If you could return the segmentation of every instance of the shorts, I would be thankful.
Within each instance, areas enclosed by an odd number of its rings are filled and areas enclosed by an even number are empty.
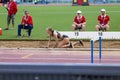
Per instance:
[[[14,18],[15,20],[14,15],[15,14],[11,15],[8,15],[7,18],[7,24],[11,24],[10,23],[12,19],[12,24],[14,24]]]
[[[66,35],[63,35],[63,39],[68,38],[70,38]]]
[[[103,29],[100,25],[99,27],[99,31],[106,31],[106,28]]]
[[[81,30],[82,29],[82,25],[80,26],[75,25],[75,30]]]

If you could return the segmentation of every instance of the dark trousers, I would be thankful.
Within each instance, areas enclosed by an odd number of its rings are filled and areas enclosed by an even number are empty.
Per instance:
[[[33,27],[32,25],[25,26],[20,24],[19,26],[18,24],[18,36],[21,36],[21,29],[25,29],[28,30],[28,36],[32,35],[31,34],[31,31]]]

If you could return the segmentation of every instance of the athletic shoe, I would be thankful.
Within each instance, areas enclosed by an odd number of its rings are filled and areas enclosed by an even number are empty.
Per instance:
[[[11,30],[14,30],[14,28],[11,28]]]
[[[5,28],[4,30],[9,30],[9,28]]]
[[[20,38],[21,36],[22,35],[17,35],[17,38]]]
[[[83,41],[81,40],[79,40],[80,45],[84,46]]]

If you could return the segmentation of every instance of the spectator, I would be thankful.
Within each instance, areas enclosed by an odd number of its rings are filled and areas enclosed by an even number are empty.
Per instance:
[[[14,23],[15,13],[16,15],[18,8],[17,10],[17,6],[16,2],[13,1],[15,0],[10,0],[8,3],[7,8],[8,12],[7,21],[7,28],[6,26],[5,30],[9,30],[10,21],[12,20],[12,29],[14,29]]]
[[[85,31],[86,27],[86,18],[83,16],[81,11],[77,11],[77,16],[75,16],[74,21],[72,25],[72,29],[73,31],[78,30],[80,30]]]
[[[96,25],[96,31],[101,31],[99,30],[105,31],[109,31],[110,25],[109,27],[110,17],[106,14],[106,10],[105,9],[101,9],[101,13],[98,17],[98,25]]]
[[[24,14],[25,14],[22,18],[21,24],[19,25],[18,26],[18,37],[21,36],[21,29],[28,29],[28,34],[29,38],[31,35],[31,31],[33,27],[33,23],[32,16],[31,17],[28,11],[25,11]]]

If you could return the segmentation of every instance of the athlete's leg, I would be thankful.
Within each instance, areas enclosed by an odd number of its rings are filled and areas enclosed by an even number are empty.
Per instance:
[[[99,25],[95,25],[97,26],[95,27],[96,31],[100,31],[100,26]]]
[[[82,26],[82,31],[85,31],[86,29],[86,25],[82,25],[81,28]]]
[[[84,44],[82,40],[80,40],[78,41],[74,43],[73,42],[73,46],[79,45],[80,46],[84,46]]]
[[[72,24],[72,30],[75,31],[77,26],[74,24]]]
[[[106,25],[106,31],[109,31],[110,27],[109,25]]]
[[[61,48],[66,48],[70,47],[70,42],[69,38],[65,38],[60,42],[58,47]]]

